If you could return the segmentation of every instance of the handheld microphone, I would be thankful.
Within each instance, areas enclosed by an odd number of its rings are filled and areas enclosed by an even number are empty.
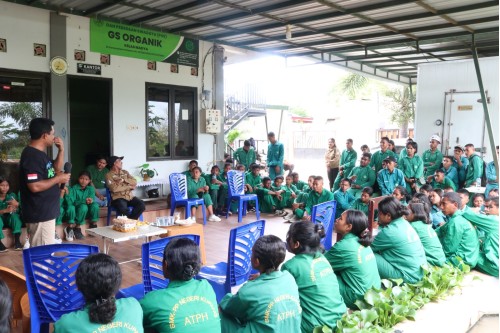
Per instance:
[[[66,162],[64,165],[64,172],[65,174],[69,174],[71,173],[72,165],[70,162]],[[60,189],[64,189],[65,188],[65,184],[64,183],[60,185]]]

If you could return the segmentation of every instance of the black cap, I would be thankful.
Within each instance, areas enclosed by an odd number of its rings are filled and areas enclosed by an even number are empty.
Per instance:
[[[386,157],[383,161],[386,162],[396,162],[396,161],[395,157],[391,156]]]
[[[120,156],[112,156],[108,159],[108,163],[111,168],[117,160],[123,160],[124,158],[124,156],[118,157]]]

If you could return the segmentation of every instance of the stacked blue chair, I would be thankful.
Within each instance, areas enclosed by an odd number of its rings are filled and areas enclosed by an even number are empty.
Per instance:
[[[64,314],[82,309],[85,304],[83,296],[77,289],[75,275],[80,261],[89,255],[94,253],[98,253],[98,247],[81,244],[63,244],[59,245],[51,245],[34,247],[23,251],[23,260],[31,314],[31,333],[45,332],[49,332],[49,323],[55,322]]]
[[[162,238],[142,245],[142,273],[143,283],[119,290],[116,297],[117,298],[133,297],[139,300],[143,298],[145,294],[151,291],[166,288],[170,281],[163,276],[163,270],[162,266],[163,262],[163,253],[166,245],[171,241],[177,238],[187,238],[192,240],[199,245],[200,241],[200,235],[195,235],[188,234]]]
[[[117,216],[118,216],[118,212],[115,207],[114,208],[111,204],[112,199],[111,194],[108,188],[106,186],[106,194],[108,206],[107,205],[108,210],[107,215],[107,223],[108,227],[110,224],[111,214],[114,210],[115,211]],[[129,215],[132,212],[133,208],[134,207],[128,206]],[[141,213],[141,215],[139,218],[140,221],[143,221],[143,216]]]
[[[186,206],[185,215],[186,218],[190,217],[191,211],[192,206],[202,205],[203,220],[203,224],[206,225],[206,209],[203,198],[199,199],[195,198],[191,199],[188,199],[187,184],[186,176],[181,173],[173,173],[169,175],[171,195],[171,199],[170,216],[173,216],[175,210],[177,206]]]
[[[256,240],[264,234],[265,220],[260,220],[232,229],[231,229],[228,250],[228,261],[218,263],[215,265],[202,267],[198,277],[207,279],[212,286],[216,294],[218,304],[226,293],[231,292],[231,287],[240,285],[247,281],[252,270],[251,260],[252,248]]]
[[[321,243],[327,252],[332,246],[332,236],[335,220],[336,205],[336,201],[332,200],[313,206],[312,211],[311,221],[314,223],[319,223],[323,224],[325,231],[325,237],[321,241]]]
[[[247,209],[247,204],[250,200],[255,202],[256,216],[258,220],[260,217],[258,198],[256,194],[245,194],[245,176],[243,171],[230,170],[227,174],[228,188],[228,196],[226,206],[228,207],[226,215],[226,218],[228,218],[230,204],[232,200],[238,200],[238,222],[242,222],[242,216],[246,215]]]

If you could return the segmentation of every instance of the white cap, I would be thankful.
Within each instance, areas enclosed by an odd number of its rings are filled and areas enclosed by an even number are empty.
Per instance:
[[[434,134],[436,135],[432,135],[430,139],[430,140],[434,140],[440,143],[441,143],[441,139],[438,135]]]

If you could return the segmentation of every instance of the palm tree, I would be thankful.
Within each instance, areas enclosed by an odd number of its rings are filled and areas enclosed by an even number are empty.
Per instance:
[[[339,87],[340,91],[351,99],[356,99],[360,93],[368,87],[370,83],[370,79],[366,77],[355,73],[351,73],[341,79],[339,83]]]
[[[408,127],[409,123],[413,123],[414,119],[414,113],[413,104],[415,101],[415,96],[411,94],[409,86],[402,89],[394,89],[388,92],[388,95],[391,99],[388,106],[392,113],[390,120],[394,123],[400,126],[399,137],[404,138],[408,136]]]

